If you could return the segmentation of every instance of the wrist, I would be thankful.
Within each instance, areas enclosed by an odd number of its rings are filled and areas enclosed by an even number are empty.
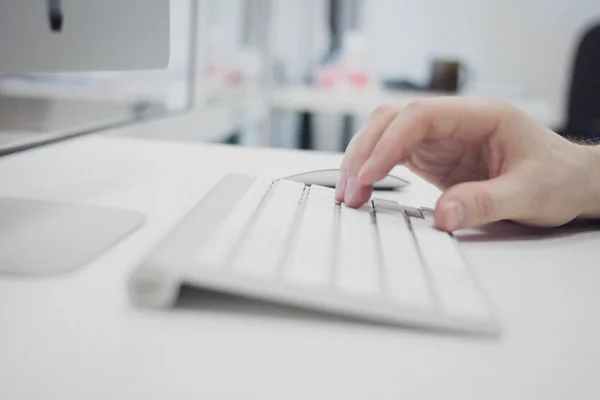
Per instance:
[[[600,146],[594,146],[580,145],[583,153],[581,158],[583,174],[581,180],[584,187],[584,197],[582,200],[581,212],[579,216],[582,218],[589,218],[600,219]]]

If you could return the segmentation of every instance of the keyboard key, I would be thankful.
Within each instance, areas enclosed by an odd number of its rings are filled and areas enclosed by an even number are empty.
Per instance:
[[[389,200],[385,199],[381,199],[377,198],[378,199],[373,199],[373,204],[374,202],[376,208],[384,209],[397,212],[404,213],[408,216],[418,218],[423,218],[422,210],[418,208],[402,205],[394,201]]]
[[[427,207],[422,207],[420,208],[423,218],[433,218],[435,210],[431,208]]]
[[[217,229],[210,239],[200,250],[197,257],[198,264],[207,268],[218,268],[223,267],[232,251],[232,247],[235,243],[235,239],[241,236],[250,223],[252,217],[256,212],[263,199],[273,183],[271,179],[257,179],[240,200],[226,218]]]
[[[490,317],[486,306],[477,288],[475,282],[463,261],[458,249],[457,245],[450,235],[440,231],[435,228],[431,219],[422,219],[410,218],[412,228],[424,260],[430,272],[433,285],[438,295],[443,311],[449,314],[473,318]]]
[[[394,211],[402,213],[405,209],[406,208],[395,201],[388,200],[386,199],[376,198],[372,200],[372,201],[376,209],[379,209],[384,208],[390,211]]]
[[[292,238],[292,230],[302,197],[305,186],[300,183],[288,181],[278,181],[274,186],[264,205],[263,211],[256,216],[254,223],[249,230],[235,256],[232,264],[235,271],[241,273],[275,279],[282,262],[287,253],[289,243]]]
[[[332,268],[335,243],[334,224],[339,208],[335,201],[333,189],[312,185],[309,192],[292,249],[283,273],[283,277],[288,283],[315,286],[323,286],[328,285]]]
[[[380,296],[379,267],[375,237],[375,229],[371,219],[371,201],[359,209],[352,209],[344,205],[340,205],[340,212],[338,236],[337,262],[336,267],[337,268],[334,285],[337,289],[350,294],[373,296]]]
[[[419,218],[423,218],[423,217],[420,210],[417,208],[405,206],[404,208],[404,212],[405,212],[407,216],[412,217]]]
[[[403,213],[383,208],[377,208],[377,202],[375,207],[381,258],[386,287],[386,292],[390,300],[397,302],[406,307],[414,307],[426,309],[433,309],[433,303],[430,294],[426,277],[421,264],[421,260],[412,234]]]

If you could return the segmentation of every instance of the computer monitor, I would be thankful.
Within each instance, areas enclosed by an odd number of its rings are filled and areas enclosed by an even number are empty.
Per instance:
[[[95,130],[101,127],[117,126],[132,119],[134,111],[140,109],[139,102],[147,108],[162,106],[145,102],[141,93],[133,92],[121,97],[109,86],[117,83],[110,80],[124,75],[104,72],[158,69],[164,69],[169,64],[170,46],[170,8],[179,4],[170,5],[169,0],[8,0],[0,3],[0,127],[0,156]],[[100,70],[102,74],[89,74]]]
[[[130,70],[163,68],[167,66],[169,57],[169,0],[6,0],[0,6],[0,73],[87,71]]]
[[[166,68],[169,57],[169,0],[5,0],[0,5],[0,76],[10,73],[129,70]],[[90,205],[69,204],[35,199],[0,198],[0,272],[20,274],[43,274],[67,271],[84,264],[144,223],[145,216],[137,212]],[[60,138],[41,138],[37,145],[48,143]],[[30,148],[33,142],[12,149],[15,150]]]

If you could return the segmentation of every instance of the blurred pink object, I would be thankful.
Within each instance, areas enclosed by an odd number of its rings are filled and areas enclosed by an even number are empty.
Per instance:
[[[368,47],[365,39],[359,32],[349,32],[344,39],[343,48],[337,59],[323,66],[317,75],[317,82],[320,87],[331,89],[365,89],[376,81],[368,69]]]
[[[346,69],[338,65],[325,65],[319,72],[317,78],[318,86],[328,89],[346,88],[348,87],[358,89],[365,89],[372,81],[372,79],[366,71],[355,69]]]

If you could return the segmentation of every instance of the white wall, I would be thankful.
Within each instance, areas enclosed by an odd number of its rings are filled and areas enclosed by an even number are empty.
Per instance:
[[[372,53],[373,68],[384,76],[402,76],[424,81],[428,73],[429,62],[434,57],[458,57],[466,61],[473,72],[472,77],[481,86],[494,86],[496,90],[503,88],[523,88],[526,94],[547,99],[562,120],[573,54],[578,38],[585,26],[600,19],[600,1],[594,0],[365,0],[366,26]]]
[[[285,80],[298,81],[304,79],[309,71],[314,68],[320,57],[322,57],[328,46],[328,42],[326,4],[326,0],[274,0],[275,12],[275,24],[274,28],[275,36],[273,43],[276,62],[281,61],[285,63],[278,65],[285,69],[279,72]]]
[[[275,24],[273,28],[275,34],[272,44],[274,48],[274,60],[277,69],[275,77],[283,82],[277,82],[282,84],[288,82],[302,82],[315,67],[320,57],[322,57],[328,46],[326,0],[274,0],[274,18]],[[297,146],[299,121],[297,113],[286,111],[278,111],[271,120],[272,144],[277,147],[293,148]]]

